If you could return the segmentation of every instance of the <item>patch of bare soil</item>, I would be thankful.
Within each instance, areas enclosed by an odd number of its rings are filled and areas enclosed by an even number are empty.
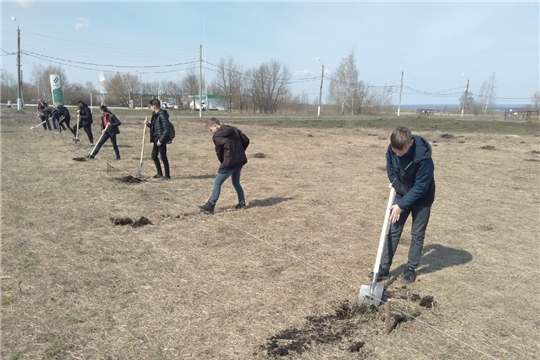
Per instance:
[[[384,315],[379,313],[385,311],[381,308],[363,303],[356,303],[352,304],[346,300],[337,306],[334,313],[320,316],[308,316],[303,326],[288,328],[268,338],[265,344],[260,347],[266,355],[274,358],[298,355],[311,350],[312,346],[318,344],[337,344],[340,351],[357,352],[362,352],[369,338],[358,340],[359,334],[358,330],[364,328],[383,327]],[[417,294],[409,294],[396,291],[386,291],[383,298],[386,300],[392,297],[414,303],[426,308],[433,308],[435,302],[433,296],[429,295],[422,297]],[[396,330],[400,324],[420,316],[420,311],[416,311],[412,317],[401,313],[394,313],[391,320],[390,331]]]
[[[147,218],[143,216],[141,216],[138,220],[134,222],[131,218],[128,217],[124,218],[110,218],[111,222],[116,226],[119,225],[123,226],[127,225],[131,225],[133,227],[141,227],[145,225],[152,225],[152,222]]]
[[[128,176],[117,178],[115,179],[118,181],[124,183],[129,183],[131,184],[140,183],[144,181],[146,181],[145,180],[135,177],[134,177],[131,175],[126,175]]]
[[[87,160],[87,158],[85,157],[76,157],[71,160],[82,162]]]
[[[491,145],[486,145],[484,146],[483,146],[479,149],[488,150],[495,150],[495,146]]]
[[[446,139],[454,139],[454,135],[446,133],[444,134],[443,135],[442,133],[441,138]]]

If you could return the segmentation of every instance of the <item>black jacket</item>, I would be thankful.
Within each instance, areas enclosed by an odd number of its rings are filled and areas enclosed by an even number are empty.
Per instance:
[[[47,106],[42,109],[42,112],[45,117],[45,119],[52,118],[58,118],[58,113],[57,109],[51,106]]]
[[[167,111],[162,109],[157,113],[153,113],[151,121],[148,125],[151,129],[150,136],[150,142],[155,143],[159,140],[163,144],[170,142],[175,137],[174,129],[172,125],[169,120],[169,115]]]
[[[79,108],[80,112],[80,120],[83,126],[92,124],[93,122],[92,112],[91,111],[89,107],[84,103],[82,103],[82,107]]]
[[[67,124],[68,123],[70,122],[71,118],[68,108],[62,105],[59,105],[57,109],[57,110],[61,119],[63,117]]]
[[[388,178],[396,191],[396,198],[401,209],[406,209],[412,206],[429,206],[434,202],[435,194],[434,164],[432,158],[432,148],[428,141],[421,136],[413,135],[414,142],[409,149],[406,154],[400,157],[389,146],[386,154]]]
[[[119,126],[121,125],[121,122],[113,113],[109,112],[109,114],[107,118],[107,122],[109,123],[109,127],[107,131],[110,134],[120,134]],[[101,116],[101,129],[103,130],[105,129],[104,122],[104,116]]]
[[[245,165],[248,161],[246,156],[245,151],[249,145],[250,141],[248,137],[235,127],[228,125],[223,125],[213,134],[213,140],[217,157],[221,164],[218,170],[225,170],[234,168]]]

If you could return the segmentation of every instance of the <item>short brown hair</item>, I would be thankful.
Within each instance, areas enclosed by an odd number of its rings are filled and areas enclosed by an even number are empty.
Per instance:
[[[411,132],[407,127],[401,126],[397,126],[392,133],[390,137],[391,146],[395,149],[400,150],[404,149],[405,147],[409,145],[412,138]]]
[[[219,120],[214,117],[212,118],[211,119],[207,121],[206,126],[208,128],[209,128],[214,125],[221,125]]]

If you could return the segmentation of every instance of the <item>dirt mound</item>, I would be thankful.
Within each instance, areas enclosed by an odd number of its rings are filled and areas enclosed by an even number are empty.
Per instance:
[[[133,220],[131,218],[127,217],[125,218],[110,218],[111,222],[116,226],[117,225],[125,226],[123,225],[129,225],[133,224]]]
[[[152,222],[150,220],[143,216],[141,216],[141,218],[135,222],[134,222],[132,226],[135,227],[141,227],[145,225],[152,225]]]
[[[264,153],[256,153],[254,156],[254,158],[264,158],[266,157]]]
[[[85,161],[88,159],[85,157],[76,157],[71,160],[78,161],[83,162],[81,161]]]
[[[131,176],[133,175],[128,175],[128,176],[117,178],[115,179],[118,181],[124,183],[140,183],[144,181],[145,180],[141,179]]]
[[[125,226],[123,225],[130,225],[133,227],[141,227],[145,225],[152,225],[152,222],[147,218],[143,216],[140,216],[142,217],[138,220],[134,222],[131,218],[128,217],[124,218],[110,218],[111,222],[116,226],[117,225]]]
[[[441,138],[446,139],[454,139],[454,136],[451,134],[445,133],[446,134],[442,134],[441,137]]]
[[[314,344],[333,344],[342,351],[357,352],[362,352],[367,355],[365,347],[368,339],[358,339],[359,336],[365,336],[367,330],[377,334],[383,330],[384,318],[384,307],[377,307],[363,303],[356,303],[352,304],[346,300],[337,306],[334,313],[320,316],[308,316],[303,326],[285,329],[267,339],[265,344],[259,347],[265,354],[273,358],[299,355],[310,350]],[[432,295],[422,296],[397,290],[395,291],[385,291],[383,298],[385,300],[391,298],[414,303],[426,308],[431,308],[436,304]],[[395,331],[401,323],[413,320],[422,313],[416,309],[411,316],[396,309],[392,311],[390,331]]]
[[[486,145],[484,146],[483,146],[479,149],[488,150],[495,150],[495,146],[491,145]]]

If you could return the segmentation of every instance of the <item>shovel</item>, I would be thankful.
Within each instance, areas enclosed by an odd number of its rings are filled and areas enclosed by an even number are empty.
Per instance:
[[[142,168],[143,164],[143,159],[145,140],[145,136],[147,125],[146,126],[147,118],[146,116],[143,132],[142,145],[141,152],[140,163],[137,172],[137,178],[140,178]]]
[[[79,133],[79,129],[80,115],[77,115],[77,119],[76,134],[74,139],[73,139],[75,143],[76,144],[79,140],[80,142]]]
[[[367,303],[376,306],[380,304],[384,289],[384,285],[377,285],[377,281],[378,273],[386,236],[390,214],[390,208],[393,204],[395,194],[395,189],[392,187],[391,189],[384,221],[379,243],[373,274],[372,285],[361,285],[358,301],[363,303]]]
[[[45,123],[47,120],[44,121],[37,125],[30,127],[31,130],[35,129],[37,127]]]

